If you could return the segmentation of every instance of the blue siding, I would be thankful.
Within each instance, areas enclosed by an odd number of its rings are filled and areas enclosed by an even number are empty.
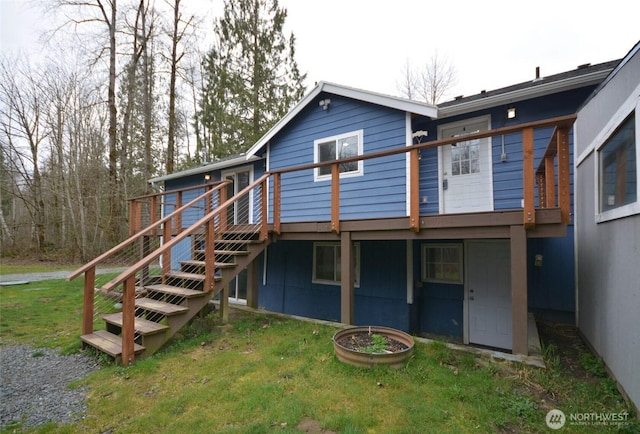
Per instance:
[[[432,283],[424,283],[424,286],[420,289],[419,294],[416,298],[419,308],[419,331],[423,333],[458,338],[462,338],[463,334],[463,303],[464,289],[463,285],[459,285]]]
[[[280,131],[270,144],[270,170],[314,163],[314,140],[363,129],[363,150],[364,154],[405,146],[405,114],[399,111],[335,96],[330,94],[331,100],[330,108],[325,111],[318,107],[317,102],[311,102],[298,116],[294,123]],[[364,161],[364,176],[341,178],[341,202],[340,210],[342,219],[397,217],[406,215],[406,167],[404,154]],[[281,217],[283,222],[326,220],[330,219],[330,180],[314,182],[312,170],[282,175],[282,200]],[[322,95],[317,99],[321,99],[328,95]]]
[[[574,323],[575,301],[574,248],[574,227],[569,225],[566,237],[560,238],[528,239],[528,294],[529,310],[535,313],[538,318],[554,321]],[[534,259],[536,254],[543,254],[543,267],[534,267]]]
[[[507,106],[502,106],[432,122],[422,118],[414,121],[413,129],[427,130],[429,141],[437,140],[437,126],[440,125],[485,115],[490,115],[492,129],[575,113],[578,107],[593,90],[593,86],[511,104],[517,108],[517,118],[508,121],[505,116]],[[492,137],[492,155],[494,198],[494,210],[520,209],[523,196],[522,163],[522,142],[521,133],[504,135],[504,147],[508,158],[505,162],[501,162],[502,146],[502,137]],[[421,199],[420,210],[421,214],[437,214],[439,209],[437,152],[433,150],[424,150],[420,163],[420,193]],[[534,132],[534,144],[535,168],[537,169],[549,141],[553,129],[541,129]],[[573,162],[573,136],[570,132],[570,157]],[[571,185],[573,182],[573,164],[570,164]],[[427,196],[426,204],[422,199]]]
[[[313,241],[279,241],[268,247],[266,285],[260,282],[259,297],[259,305],[267,310],[333,321],[340,321],[340,286],[312,283],[313,251]],[[355,289],[354,306],[354,320],[357,325],[381,325],[409,331],[409,308],[406,301],[406,261],[397,259],[405,256],[405,241],[361,241],[360,245],[361,257],[360,286]]]

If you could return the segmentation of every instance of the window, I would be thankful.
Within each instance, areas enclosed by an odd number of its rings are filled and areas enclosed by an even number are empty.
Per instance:
[[[335,136],[314,141],[314,163],[332,161],[362,155],[363,151],[363,129],[357,131]],[[339,170],[341,177],[350,176],[359,176],[363,174],[363,161],[359,161],[344,163],[340,164]],[[331,166],[325,166],[314,169],[314,177],[315,181],[331,179]]]
[[[473,173],[478,173],[480,168],[479,159],[480,151],[479,153],[480,139],[456,143],[451,146],[451,171],[452,175],[463,175]]]
[[[637,167],[635,120],[635,113],[632,113],[603,145],[599,152],[600,188],[600,213],[634,203],[638,201],[637,188]]]
[[[422,281],[461,284],[463,283],[462,261],[462,244],[424,244],[422,247]]]
[[[341,281],[341,247],[339,242],[316,242],[313,246],[313,274],[312,281],[315,283],[340,285]],[[353,243],[354,267],[354,283],[357,288],[359,286],[360,272],[360,247],[359,243]]]

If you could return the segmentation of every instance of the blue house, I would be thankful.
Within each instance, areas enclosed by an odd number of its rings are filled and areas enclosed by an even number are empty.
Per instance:
[[[618,62],[582,66],[574,70],[486,92],[435,106],[323,82],[319,84],[245,154],[151,180],[168,191],[202,184],[210,180],[228,180],[228,198],[265,176],[264,206],[248,193],[243,204],[235,203],[233,224],[258,224],[257,209],[262,207],[270,238],[257,258],[231,284],[230,299],[272,311],[359,325],[371,324],[388,326],[422,335],[440,335],[465,343],[527,353],[529,314],[553,321],[574,322],[574,246],[572,176],[572,127],[576,110]]]
[[[529,334],[535,319],[575,322],[573,194],[573,126],[578,108],[618,63],[613,61],[546,77],[537,74],[531,81],[454,100],[437,106],[328,83],[320,83],[244,154],[151,180],[162,192],[130,200],[130,238],[73,273],[72,278],[85,272],[85,294],[82,341],[129,364],[138,356],[151,355],[219,293],[223,313],[229,301],[273,311],[357,325],[383,325],[426,336],[443,336],[455,341],[528,355]],[[128,269],[104,285],[95,283],[95,268],[98,263],[123,252],[138,252]],[[104,314],[107,330],[93,331],[95,287],[101,296],[122,298],[123,312]]]

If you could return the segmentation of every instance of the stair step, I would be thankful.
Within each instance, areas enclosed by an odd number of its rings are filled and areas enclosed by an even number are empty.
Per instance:
[[[148,291],[157,292],[164,294],[181,297],[188,298],[200,297],[205,295],[206,293],[202,291],[194,290],[175,286],[163,284],[156,284],[154,285],[148,285],[145,287]]]
[[[169,316],[183,313],[188,312],[189,308],[185,306],[181,306],[152,299],[148,298],[140,298],[135,300],[135,304],[136,308],[140,308],[167,316]]]
[[[201,274],[183,272],[179,271],[174,271],[176,272],[172,272],[165,275],[166,278],[172,278],[188,280],[199,281],[201,282],[205,280],[205,276]]]
[[[90,334],[82,335],[80,340],[115,358],[122,356],[122,338],[104,330],[97,330]],[[138,354],[144,351],[146,347],[134,343],[134,354]]]
[[[230,255],[249,255],[250,252],[245,250],[215,250],[215,255],[223,255],[221,256]],[[202,250],[199,252],[204,253],[206,251]]]
[[[243,245],[260,243],[261,241],[253,239],[216,239],[215,241],[215,245],[225,244],[238,245]]]
[[[191,260],[187,260],[183,261],[180,261],[180,264],[184,266],[195,267],[205,267],[205,261]],[[216,262],[215,264],[215,268],[217,269],[228,268],[232,268],[236,266],[236,264],[234,263],[224,263]]]
[[[135,331],[141,335],[149,335],[166,331],[169,327],[165,325],[150,321],[143,318],[136,317],[134,320],[134,327]],[[101,317],[108,323],[113,324],[117,326],[122,327],[123,321],[123,316],[122,312],[118,312],[120,313],[108,314]]]

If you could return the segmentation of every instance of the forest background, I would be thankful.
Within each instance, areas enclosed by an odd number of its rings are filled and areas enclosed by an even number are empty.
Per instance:
[[[225,1],[222,14],[213,21],[213,41],[203,41],[204,25],[212,26],[197,15],[182,13],[180,0],[48,0],[49,13],[63,16],[62,25],[46,35],[51,54],[37,63],[23,56],[0,56],[0,250],[4,258],[26,256],[32,259],[76,262],[89,260],[128,235],[126,199],[152,192],[148,179],[214,161],[246,150],[303,96],[305,74],[300,72],[295,60],[295,37],[282,31],[288,13],[274,0]]]

